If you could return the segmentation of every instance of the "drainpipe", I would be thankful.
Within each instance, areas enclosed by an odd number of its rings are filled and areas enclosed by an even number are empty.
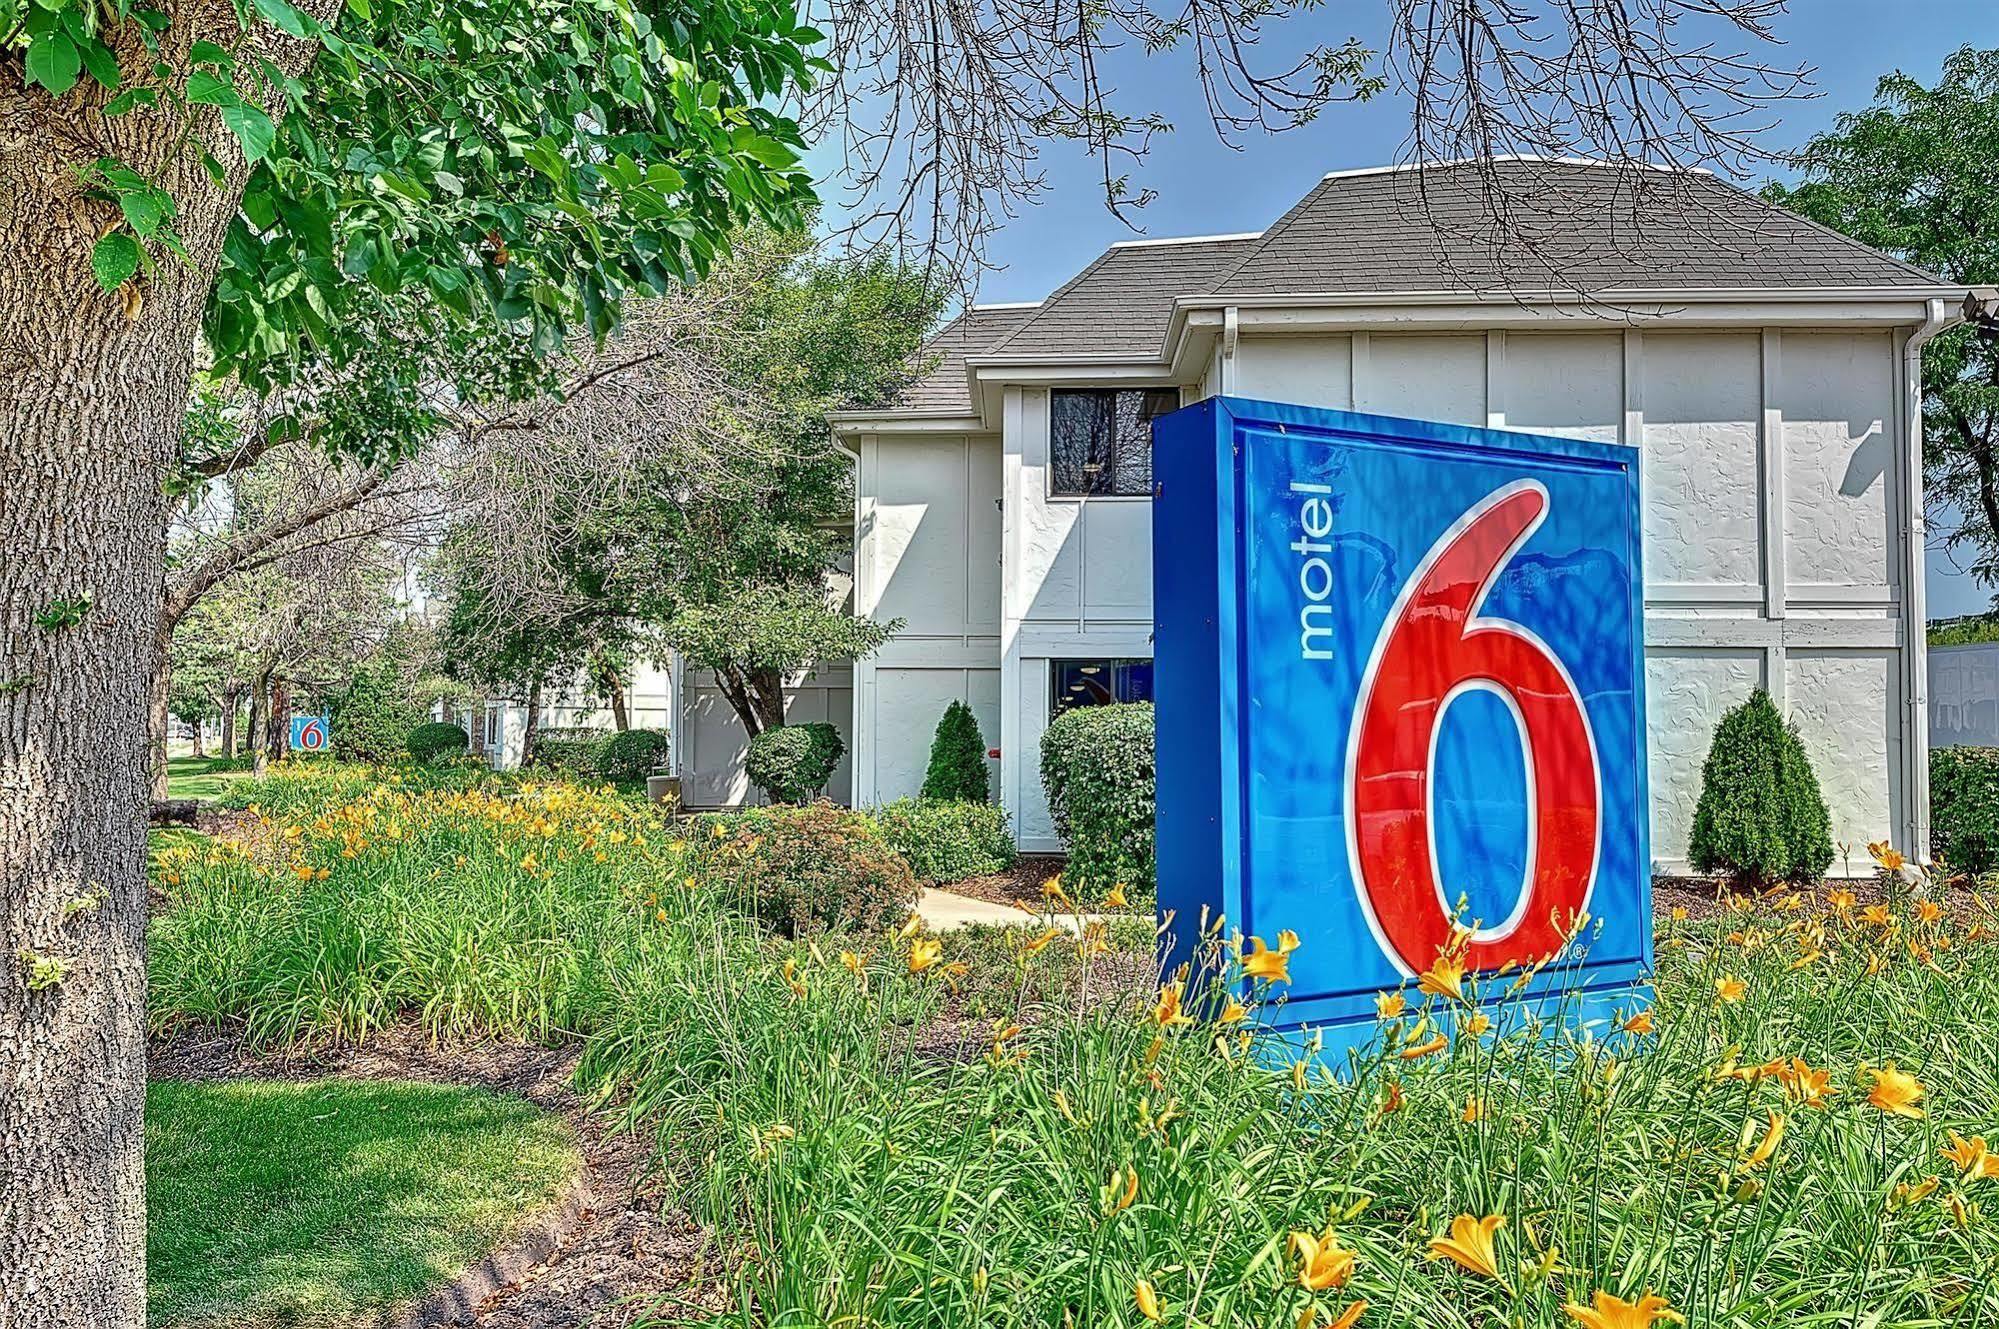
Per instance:
[[[1925,319],[1907,338],[1903,352],[1903,379],[1908,509],[1906,513],[1905,608],[1905,667],[1909,673],[1907,692],[1907,742],[1911,848],[1915,860],[1926,864],[1930,859],[1928,744],[1927,619],[1925,574],[1926,526],[1924,513],[1922,348],[1929,340],[1961,318],[1940,299],[1928,300]]]
[[[1236,372],[1235,359],[1238,347],[1239,333],[1239,308],[1232,305],[1224,308],[1224,324],[1222,337],[1219,394],[1225,396],[1233,395],[1236,387]]]

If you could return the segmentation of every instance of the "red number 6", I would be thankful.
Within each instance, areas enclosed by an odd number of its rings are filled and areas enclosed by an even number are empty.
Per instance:
[[[1437,873],[1431,789],[1438,724],[1452,699],[1468,690],[1490,690],[1509,706],[1521,733],[1528,797],[1526,872],[1521,895],[1507,919],[1479,922],[1464,962],[1474,971],[1539,960],[1564,946],[1570,921],[1585,909],[1595,876],[1600,826],[1600,777],[1593,736],[1574,682],[1544,642],[1518,623],[1477,614],[1500,572],[1544,519],[1550,499],[1541,483],[1525,479],[1499,488],[1473,507],[1437,540],[1401,591],[1372,650],[1361,684],[1347,760],[1347,851],[1364,910],[1383,949],[1410,975],[1426,970],[1450,939],[1452,904]]]

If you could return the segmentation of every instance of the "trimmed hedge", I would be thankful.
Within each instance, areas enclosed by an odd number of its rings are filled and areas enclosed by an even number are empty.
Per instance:
[[[604,731],[577,727],[541,729],[536,735],[529,766],[585,780],[603,779],[602,757],[612,735]]]
[[[824,722],[773,727],[756,734],[750,742],[744,768],[749,781],[778,803],[801,804],[817,794],[830,780],[845,749],[836,727]]]
[[[990,777],[985,743],[971,708],[961,700],[949,704],[936,729],[920,796],[928,800],[961,800],[984,803],[990,798]]]
[[[1041,739],[1041,773],[1050,811],[1070,856],[1064,880],[1081,899],[1099,898],[1121,882],[1134,890],[1151,891],[1155,881],[1155,809],[1154,712],[1150,702],[1073,708],[1052,721]]]
[[[667,757],[669,746],[668,736],[662,731],[647,729],[632,729],[617,733],[605,740],[598,754],[598,771],[606,779],[622,782],[640,782],[657,770]]]
[[[1999,868],[1999,748],[1959,746],[1935,749],[1930,754],[1931,853],[1954,871],[1981,874]]]
[[[411,729],[406,740],[406,748],[413,759],[424,763],[460,756],[469,749],[469,738],[463,729],[455,723],[443,722],[428,722]]]
[[[1829,815],[1809,759],[1793,724],[1786,722],[1766,692],[1758,688],[1747,702],[1726,713],[1717,727],[1705,765],[1689,843],[1689,860],[1699,872],[1724,872],[1746,881],[1807,880],[1822,877],[1834,858]]]
[[[876,930],[901,923],[915,906],[919,887],[909,868],[868,815],[823,802],[799,806],[757,808],[704,820],[725,830],[719,838],[705,831],[689,838],[715,873],[738,890],[762,923],[794,937],[839,928]]]
[[[917,880],[926,884],[944,884],[1009,870],[1015,862],[1015,850],[1005,810],[983,801],[925,799],[902,799],[871,811],[887,843],[906,861]]]
[[[334,754],[346,760],[383,764],[392,763],[407,755],[406,742],[412,730],[424,717],[408,698],[392,668],[364,666],[356,670],[348,686],[331,707],[330,734]]]

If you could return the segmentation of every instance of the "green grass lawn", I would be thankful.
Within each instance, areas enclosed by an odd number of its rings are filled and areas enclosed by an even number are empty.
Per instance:
[[[168,796],[173,799],[192,799],[211,800],[218,796],[232,783],[249,775],[248,768],[237,768],[235,763],[219,758],[174,757],[168,760]]]
[[[154,1326],[344,1326],[372,1324],[388,1309],[454,1277],[517,1230],[524,1217],[545,1206],[581,1164],[568,1124],[524,1102],[473,1089],[412,1083],[327,1080],[307,1083],[241,1081],[151,1084],[147,1112],[149,1323]]]

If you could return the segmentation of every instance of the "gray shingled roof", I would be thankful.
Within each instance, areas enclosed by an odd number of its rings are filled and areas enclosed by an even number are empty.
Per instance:
[[[1512,160],[1484,164],[1501,177],[1508,226],[1495,224],[1478,164],[1456,164],[1409,170],[1329,176],[1266,232],[1259,244],[1205,290],[1212,294],[1339,293],[1395,291],[1576,289],[1598,291],[1674,288],[1803,288],[1937,285],[1940,279],[1754,197],[1708,174],[1579,162]]]
[[[1498,160],[1481,165],[1501,175],[1509,225],[1494,223],[1479,163],[1329,175],[1261,235],[1130,242],[1114,245],[1037,307],[976,307],[949,324],[926,345],[940,360],[897,401],[901,412],[970,413],[966,356],[992,354],[1015,358],[1151,358],[1161,351],[1174,300],[1183,296],[1485,291],[1895,287],[1943,285],[1940,279],[1702,173],[1553,160]]]
[[[973,409],[968,390],[965,361],[968,355],[988,350],[1010,335],[1037,312],[1035,306],[974,306],[953,319],[926,342],[920,354],[927,365],[926,372],[896,398],[895,410],[905,412],[971,414]]]
[[[1009,355],[1047,353],[1117,357],[1150,356],[1160,350],[1175,297],[1203,292],[1215,278],[1257,245],[1256,235],[1185,240],[1139,241],[1114,245],[1050,297],[1011,336],[991,348],[994,353]]]

